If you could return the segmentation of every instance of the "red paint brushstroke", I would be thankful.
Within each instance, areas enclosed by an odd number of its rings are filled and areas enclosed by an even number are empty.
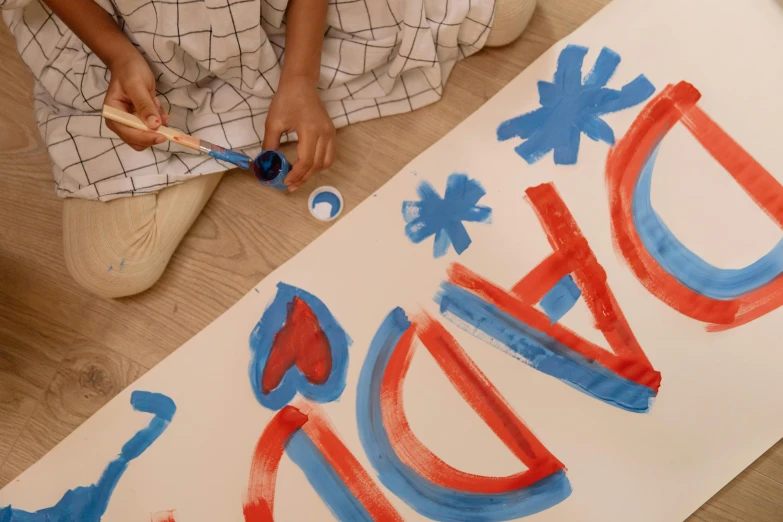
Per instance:
[[[521,489],[565,468],[536,438],[479,368],[440,323],[423,314],[403,335],[391,356],[382,379],[381,392],[382,418],[394,450],[403,462],[429,481],[447,488],[476,493],[498,493]],[[404,411],[403,398],[403,384],[415,350],[413,342],[414,336],[418,337],[458,392],[509,449],[529,469],[506,477],[488,477],[464,472],[452,467],[434,454],[413,434]]]
[[[450,267],[449,280],[454,284],[472,291],[504,312],[553,338],[580,354],[599,363],[622,377],[648,387],[657,392],[660,386],[661,376],[654,368],[642,350],[608,284],[606,274],[583,235],[572,215],[552,184],[548,183],[527,189],[526,193],[546,233],[555,254],[546,260],[531,272],[551,283],[563,276],[563,265],[570,271],[594,319],[596,328],[601,332],[614,352],[607,351],[558,323],[553,324],[547,316],[532,305],[542,290],[526,283],[528,276],[515,286],[517,295],[512,294],[475,274],[462,265],[455,264]],[[522,292],[532,288],[533,299]]]
[[[707,331],[722,331],[748,323],[783,305],[783,278],[778,278],[767,285],[739,298],[728,300],[718,300],[698,294],[685,286],[660,266],[645,248],[636,230],[632,216],[632,202],[636,181],[650,154],[676,123],[681,122],[713,158],[717,160],[763,211],[783,228],[783,186],[746,151],[696,105],[701,95],[696,88],[684,81],[674,86],[668,86],[643,109],[627,133],[609,153],[606,170],[613,235],[616,249],[622,255],[637,278],[649,292],[674,309],[687,316],[709,324]]]
[[[554,287],[561,279],[572,271],[570,260],[556,251],[538,265],[513,287],[511,291],[524,302],[527,304],[536,304],[544,297],[546,293]]]
[[[279,386],[286,372],[295,365],[312,384],[323,384],[328,380],[332,367],[332,357],[330,343],[316,316],[307,303],[295,296],[289,307],[288,315],[284,326],[275,336],[270,352],[268,360],[263,372],[261,385],[263,393],[267,394]]]
[[[401,517],[394,509],[356,459],[340,440],[329,424],[324,413],[312,404],[304,403],[296,406],[286,406],[275,415],[264,430],[256,446],[251,467],[247,498],[243,508],[245,522],[274,522],[274,502],[278,468],[288,440],[301,428],[313,442],[351,491],[375,520],[402,521]]]
[[[159,512],[151,515],[151,522],[177,522],[175,517],[176,511],[174,510],[169,510],[167,511]]]
[[[329,424],[324,413],[316,405],[310,404],[311,409],[308,413],[308,421],[303,428],[305,432],[340,477],[351,492],[364,507],[374,520],[394,522],[403,520],[383,494],[377,487],[367,472],[350,451],[337,436]]]
[[[308,417],[298,409],[292,406],[284,406],[272,419],[264,430],[256,446],[252,461],[248,489],[247,500],[243,507],[245,522],[269,522],[273,521],[275,489],[278,468],[288,439],[308,421]]]

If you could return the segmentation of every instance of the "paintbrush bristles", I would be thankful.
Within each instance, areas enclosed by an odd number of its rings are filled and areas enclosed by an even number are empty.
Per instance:
[[[165,126],[161,126],[157,129],[153,131],[146,126],[142,120],[135,115],[126,112],[116,108],[104,105],[102,113],[104,118],[126,125],[139,130],[157,132],[172,141],[195,150],[200,150],[200,140],[175,129],[170,128]]]

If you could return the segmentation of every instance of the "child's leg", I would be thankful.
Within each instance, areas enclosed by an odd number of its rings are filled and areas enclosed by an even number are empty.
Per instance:
[[[536,0],[496,0],[494,22],[485,44],[488,47],[499,47],[509,44],[517,39],[528,25],[536,6]]]
[[[93,293],[106,297],[122,297],[139,293],[149,288],[159,279],[176,248],[201,211],[222,178],[223,173],[204,175],[164,189],[158,193],[101,202],[79,199],[65,199],[63,213],[65,256],[67,267],[77,283]]]

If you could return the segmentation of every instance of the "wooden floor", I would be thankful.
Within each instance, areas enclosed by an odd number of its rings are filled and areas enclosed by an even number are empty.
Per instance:
[[[120,300],[104,300],[91,296],[73,284],[63,263],[61,203],[55,196],[48,157],[41,143],[32,113],[32,78],[16,54],[5,26],[0,29],[0,322],[0,487],[14,479],[114,396],[225,311],[258,282],[326,229],[306,214],[307,189],[291,196],[260,190],[252,176],[237,173],[227,176],[182,244],[158,285],[141,296]],[[338,163],[318,181],[340,187],[349,210],[377,189],[407,163],[480,106],[550,46],[583,23],[609,0],[539,0],[539,8],[525,36],[509,48],[484,51],[457,66],[440,103],[410,114],[354,125],[340,131]],[[720,521],[783,521],[783,444],[779,443],[715,496],[689,520]]]

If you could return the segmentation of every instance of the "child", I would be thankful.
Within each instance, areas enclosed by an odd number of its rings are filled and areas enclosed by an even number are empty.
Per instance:
[[[166,124],[211,142],[252,154],[279,146],[282,140],[297,139],[297,159],[285,182],[295,191],[316,173],[331,166],[336,154],[335,127],[372,118],[413,110],[438,100],[455,62],[487,45],[505,45],[520,35],[532,13],[536,0],[69,0],[0,0],[0,7],[22,57],[35,76],[35,109],[39,126],[52,160],[58,196],[64,197],[63,225],[66,263],[76,282],[97,295],[117,298],[142,292],[154,284],[229,166],[165,141],[160,135],[103,120],[99,113],[104,104],[138,114],[152,130]]]

